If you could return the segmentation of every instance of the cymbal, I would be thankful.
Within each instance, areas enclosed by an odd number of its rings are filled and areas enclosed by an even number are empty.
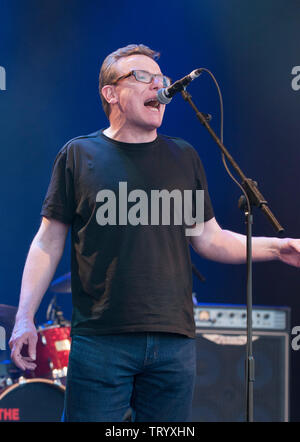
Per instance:
[[[0,326],[4,327],[6,332],[7,337],[9,337],[10,336],[14,325],[16,313],[17,313],[17,307],[3,304],[0,304]]]
[[[71,272],[70,272],[61,276],[54,280],[50,286],[50,290],[53,292],[58,293],[71,293]]]
[[[3,322],[14,322],[16,313],[17,313],[17,307],[3,304],[0,304],[0,321]]]

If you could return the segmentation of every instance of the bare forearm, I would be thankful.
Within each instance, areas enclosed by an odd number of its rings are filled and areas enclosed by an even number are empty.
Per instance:
[[[227,230],[220,230],[214,234],[209,244],[199,250],[198,253],[207,258],[219,262],[233,264],[240,264],[246,262],[246,236]],[[260,237],[252,237],[252,256],[254,261],[266,261],[278,259],[278,252],[280,239],[276,238]]]
[[[267,261],[274,260],[278,259],[278,255],[279,243],[280,239],[272,237],[252,237],[252,257],[254,261]],[[223,230],[223,240],[225,243],[228,242],[227,252],[229,260],[232,260],[236,263],[244,263],[246,260],[246,236],[227,230]],[[226,252],[224,256],[226,260]]]
[[[35,314],[46,291],[52,279],[62,254],[63,248],[55,243],[51,244],[43,243],[40,238],[36,237],[33,241],[28,254],[24,269],[22,281],[19,306],[17,315],[17,319],[26,319],[33,320]]]

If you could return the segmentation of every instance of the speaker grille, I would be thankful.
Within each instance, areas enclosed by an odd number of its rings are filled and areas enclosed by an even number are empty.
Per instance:
[[[246,336],[244,331],[221,331],[197,329],[196,343],[197,347],[197,375],[194,395],[192,421],[197,422],[207,421],[214,422],[234,422],[245,421],[246,399],[245,369],[246,349]],[[253,354],[255,362],[254,401],[254,421],[275,422],[288,421],[288,385],[289,355],[288,334],[275,332],[256,332],[253,336]]]

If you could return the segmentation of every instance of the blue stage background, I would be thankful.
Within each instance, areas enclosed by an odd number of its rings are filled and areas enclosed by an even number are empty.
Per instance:
[[[117,48],[132,43],[143,43],[161,52],[160,64],[163,72],[177,80],[197,67],[206,67],[214,73],[220,85],[224,101],[224,143],[246,174],[257,181],[272,210],[286,230],[285,236],[299,237],[300,211],[298,192],[299,184],[300,92],[292,88],[292,68],[300,64],[299,51],[300,31],[299,22],[300,4],[295,0],[238,1],[202,0],[173,1],[170,5],[156,0],[143,4],[137,0],[108,2],[75,0],[54,0],[46,2],[2,0],[0,10],[0,65],[6,69],[6,91],[0,91],[1,193],[1,241],[0,274],[1,304],[17,305],[23,268],[30,244],[40,224],[40,209],[48,185],[53,161],[59,149],[71,138],[92,132],[108,125],[98,94],[98,73],[104,57]],[[160,132],[184,138],[195,146],[204,164],[217,220],[222,227],[244,234],[244,219],[237,206],[240,191],[228,177],[223,167],[219,150],[179,94],[167,108]],[[299,270],[277,262],[254,264],[253,275],[254,280],[253,301],[256,305],[290,306],[292,310],[292,326],[300,325]],[[194,286],[199,302],[246,304],[246,266],[223,265],[202,260],[192,252],[193,262],[208,280],[203,284],[195,278]],[[219,134],[220,116],[217,92],[210,78],[204,74],[188,88],[199,109],[213,115],[212,127]],[[291,351],[291,420],[300,420],[300,379],[300,352]],[[274,236],[274,232],[261,212],[255,209],[253,235]],[[70,271],[69,243],[56,273],[56,277]],[[53,295],[48,290],[37,315],[37,324],[45,323],[45,311]],[[64,294],[57,299],[68,319],[71,315],[71,295]]]

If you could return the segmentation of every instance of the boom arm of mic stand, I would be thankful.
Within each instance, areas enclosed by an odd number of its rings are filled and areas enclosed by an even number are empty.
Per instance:
[[[247,194],[252,205],[259,207],[272,225],[275,230],[278,234],[283,232],[284,228],[280,224],[268,206],[267,201],[260,192],[258,188],[256,183],[252,180],[246,177],[245,175],[213,130],[210,126],[207,120],[203,114],[199,111],[191,99],[191,95],[184,89],[181,93],[185,101],[189,103],[195,112],[197,117],[200,121],[206,128],[222,152],[231,164],[234,169],[241,179],[243,188]]]

